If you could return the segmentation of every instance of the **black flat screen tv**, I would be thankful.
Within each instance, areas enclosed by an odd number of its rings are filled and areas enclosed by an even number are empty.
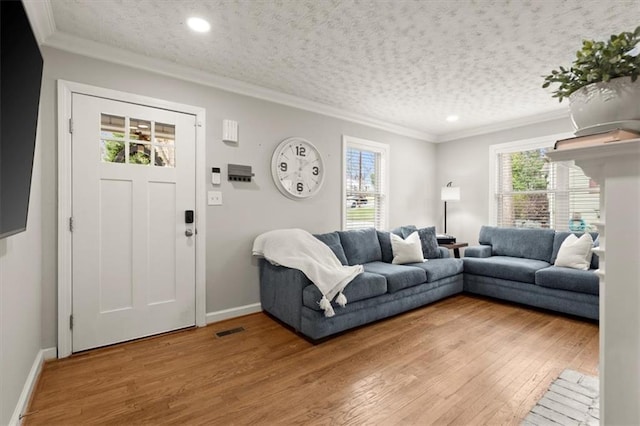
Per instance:
[[[21,0],[0,0],[0,239],[26,230],[35,144],[43,64],[43,58]]]

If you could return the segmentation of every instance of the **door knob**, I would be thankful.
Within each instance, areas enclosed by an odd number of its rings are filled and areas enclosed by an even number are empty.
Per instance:
[[[186,229],[185,231],[185,235],[188,237],[190,237],[194,235],[194,234],[193,230],[189,229]]]

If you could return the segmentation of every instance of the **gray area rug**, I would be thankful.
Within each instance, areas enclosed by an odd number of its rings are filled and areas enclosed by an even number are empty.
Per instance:
[[[569,369],[562,372],[552,383],[549,389],[537,403],[520,425],[527,426],[537,425],[542,426],[573,425],[577,426],[586,425],[599,425],[599,378],[585,375]]]

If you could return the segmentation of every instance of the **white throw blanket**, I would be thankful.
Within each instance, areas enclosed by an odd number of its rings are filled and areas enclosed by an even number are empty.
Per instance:
[[[330,317],[335,314],[330,302],[337,294],[336,303],[344,307],[347,301],[342,291],[355,277],[363,271],[362,265],[346,266],[342,265],[334,253],[328,246],[308,232],[300,229],[286,229],[270,231],[262,234],[255,239],[253,247],[253,255],[263,257],[273,264],[297,269],[303,272],[320,291],[323,296],[320,302],[320,307],[324,310],[325,316]]]

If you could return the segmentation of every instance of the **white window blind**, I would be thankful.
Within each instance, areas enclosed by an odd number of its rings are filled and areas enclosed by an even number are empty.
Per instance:
[[[345,138],[345,149],[344,168],[345,174],[343,178],[344,208],[343,229],[354,229],[372,227],[386,229],[386,215],[385,170],[387,149],[385,145],[360,140],[354,141],[354,138]]]
[[[572,161],[562,162],[550,162],[544,154],[551,146],[520,151],[497,153],[497,181],[495,198],[498,226],[513,227],[550,228],[563,231],[570,230],[575,231],[594,230],[599,217],[599,186],[585,175]]]

